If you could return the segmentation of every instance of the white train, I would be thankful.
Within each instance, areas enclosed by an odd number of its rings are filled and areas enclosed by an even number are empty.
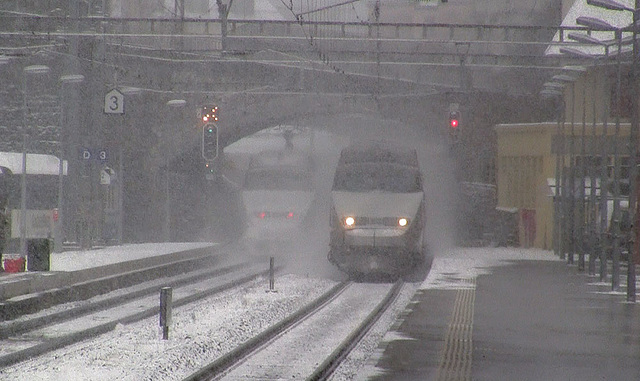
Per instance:
[[[254,157],[250,162],[242,189],[242,198],[246,214],[247,227],[245,237],[255,242],[264,241],[289,241],[299,236],[311,205],[315,197],[313,178],[312,164],[308,155],[291,150],[292,151],[280,151],[264,152]]]
[[[350,146],[342,150],[335,174],[331,197],[330,240],[329,261],[345,272],[355,276],[366,274],[406,274],[424,259],[426,248],[424,232],[425,220],[425,195],[416,150],[402,147],[396,147],[383,143]]]
[[[245,146],[235,148],[227,155],[234,159],[233,165],[240,168],[243,177],[239,179],[245,226],[242,242],[258,252],[274,254],[301,240],[309,223],[308,218],[317,196],[314,184],[314,164],[312,158],[312,140],[313,132],[308,129],[288,126],[279,126],[264,131],[247,140]]]

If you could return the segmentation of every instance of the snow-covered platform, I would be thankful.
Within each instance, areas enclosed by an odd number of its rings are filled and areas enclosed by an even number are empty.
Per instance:
[[[157,243],[129,244],[118,246],[112,246],[99,249],[72,251],[50,254],[50,272],[40,272],[0,273],[0,300],[5,300],[23,295],[61,288],[95,279],[112,276],[140,269],[169,264],[173,262],[201,257],[208,254],[209,248],[213,248],[217,244],[205,242],[195,243]]]

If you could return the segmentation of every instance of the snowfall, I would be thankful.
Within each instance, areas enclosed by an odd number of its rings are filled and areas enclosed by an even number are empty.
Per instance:
[[[197,370],[316,298],[338,282],[335,278],[294,271],[285,271],[276,277],[275,292],[265,292],[268,288],[268,279],[260,279],[247,287],[231,290],[190,305],[174,308],[169,340],[163,340],[158,318],[149,318],[130,325],[120,325],[113,331],[93,339],[87,340],[0,370],[0,380],[137,380],[182,380]],[[549,251],[513,248],[455,248],[434,254],[431,270],[423,281],[407,284],[392,307],[351,355],[351,359],[334,374],[334,380],[349,380],[367,373],[376,374],[371,358],[379,345],[398,338],[391,329],[395,321],[410,302],[412,295],[419,289],[443,289],[452,290],[471,287],[476,283],[467,281],[483,274],[490,274],[493,268],[515,261],[528,260],[560,260]],[[152,244],[126,245],[87,252],[68,252],[52,255],[52,268],[69,270],[101,265],[195,247],[202,247],[202,243],[188,244]]]
[[[117,326],[114,331],[5,368],[0,369],[0,380],[30,381],[37,380],[132,380],[181,380],[301,308],[339,282],[344,276],[328,263],[325,251],[307,248],[318,245],[305,241],[304,253],[294,253],[293,259],[275,279],[275,292],[265,292],[269,287],[269,279],[260,279],[249,286],[224,292],[192,304],[173,309],[169,340],[163,340],[158,317],[146,319],[132,324]],[[391,329],[410,303],[412,296],[420,289],[443,289],[452,290],[472,287],[476,283],[468,281],[482,274],[489,274],[492,268],[519,260],[559,260],[549,251],[513,248],[434,248],[430,272],[418,282],[406,284],[393,305],[351,354],[346,364],[337,370],[333,380],[351,380],[366,374],[375,374],[375,356],[379,347],[385,343],[400,338]],[[117,245],[99,250],[60,253],[52,255],[51,271],[70,271],[183,250],[193,247],[202,247],[203,243],[163,244]],[[423,159],[430,164],[425,183],[437,188],[442,185],[441,173],[447,173],[447,163],[433,158],[446,157],[442,147],[436,145],[428,150],[432,156]],[[316,151],[337,153],[344,141],[318,132],[313,138]],[[448,205],[446,197],[434,188],[433,221],[446,220],[446,211],[440,211],[437,205]],[[245,147],[225,147],[225,155],[231,157],[253,146],[257,143],[249,139]],[[332,179],[331,165],[319,165],[321,178]],[[273,137],[272,132],[253,137],[266,145]],[[398,126],[392,130],[402,136],[410,136]],[[373,124],[363,122],[361,127],[371,131]],[[358,121],[349,119],[347,124],[351,125]],[[330,180],[323,186],[331,188]],[[424,141],[415,136],[414,141]]]

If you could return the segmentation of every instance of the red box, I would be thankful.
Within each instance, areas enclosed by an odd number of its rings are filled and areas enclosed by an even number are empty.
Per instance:
[[[5,258],[4,261],[4,268],[5,272],[10,273],[24,272],[25,270],[25,259],[23,258],[19,258],[13,259],[9,258]]]

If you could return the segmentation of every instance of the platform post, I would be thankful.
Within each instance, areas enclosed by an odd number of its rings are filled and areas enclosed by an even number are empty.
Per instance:
[[[172,287],[165,287],[161,289],[160,296],[160,325],[163,331],[163,340],[167,340],[169,335],[169,327],[171,323],[172,307]]]

